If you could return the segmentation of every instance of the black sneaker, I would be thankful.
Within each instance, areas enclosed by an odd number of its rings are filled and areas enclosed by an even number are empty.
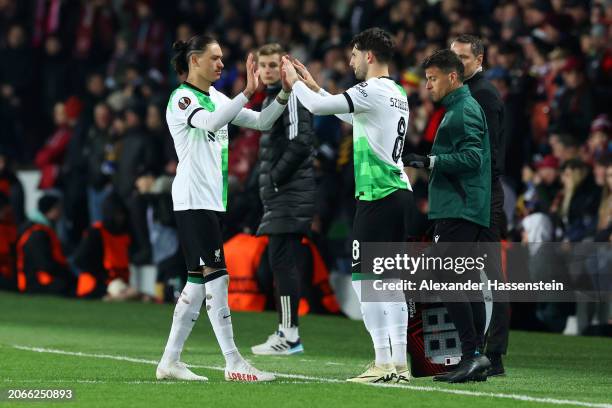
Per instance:
[[[440,382],[448,382],[448,380],[454,371],[450,371],[452,372],[449,372],[439,375],[433,377],[433,381]]]
[[[485,355],[477,355],[477,356],[462,359],[456,369],[450,373],[440,377],[444,377],[437,379],[434,376],[434,381],[444,381],[450,383],[460,383],[472,381],[486,381],[486,370],[490,367],[491,363]]]
[[[498,376],[505,376],[505,370],[503,365],[502,358],[501,354],[495,353],[486,353],[487,357],[491,363],[491,367],[487,371],[487,376],[491,377]]]

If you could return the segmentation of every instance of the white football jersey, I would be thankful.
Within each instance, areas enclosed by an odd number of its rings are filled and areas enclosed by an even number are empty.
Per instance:
[[[178,160],[177,173],[172,186],[172,196],[175,211],[193,209],[205,209],[217,211],[225,211],[227,204],[228,174],[228,129],[227,124],[215,132],[193,127],[190,122],[196,112],[201,109],[212,112],[230,99],[211,86],[208,93],[198,89],[189,84],[183,83],[175,90],[170,97],[166,112],[166,118],[170,132],[173,138]]]
[[[260,113],[243,107],[249,101],[243,92],[231,99],[211,86],[208,93],[186,82],[176,89],[170,97],[166,112],[166,120],[173,139],[179,161],[176,175],[172,187],[172,196],[175,211],[194,209],[204,209],[216,211],[226,211],[228,188],[228,123],[257,130],[269,130],[287,107],[276,99]]]
[[[404,141],[408,126],[409,112],[407,96],[404,88],[388,77],[370,78],[370,79],[354,86],[344,93],[352,113],[355,184],[355,197],[360,200],[371,201],[381,199],[399,189],[412,190],[409,180],[403,170],[404,165],[401,158]]]

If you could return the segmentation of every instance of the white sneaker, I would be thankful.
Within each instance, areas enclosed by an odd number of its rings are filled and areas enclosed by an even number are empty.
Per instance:
[[[373,361],[367,368],[363,374],[345,380],[349,382],[364,383],[378,383],[395,382],[397,378],[395,367],[392,364],[387,367],[382,367],[376,366]]]
[[[407,368],[404,369],[396,367],[396,372],[397,372],[396,376],[396,380],[395,382],[399,384],[405,384],[409,383],[412,377],[411,374],[410,370]]]
[[[299,338],[298,338],[296,342],[289,342],[282,331],[278,331],[271,335],[270,335],[265,343],[254,346],[251,349],[253,353],[257,355],[290,355],[304,352],[303,346]]]
[[[206,377],[197,375],[187,368],[187,366],[185,363],[176,361],[178,362],[171,363],[167,365],[161,363],[157,366],[156,375],[157,380],[174,379],[192,381],[206,381],[209,379]]]
[[[243,361],[241,365],[236,368],[230,370],[226,366],[225,373],[225,377],[226,381],[253,382],[272,381],[276,379],[274,374],[261,371],[252,366],[247,362]]]
[[[568,316],[566,321],[566,325],[562,334],[568,336],[575,336],[579,334],[579,328],[577,316]]]

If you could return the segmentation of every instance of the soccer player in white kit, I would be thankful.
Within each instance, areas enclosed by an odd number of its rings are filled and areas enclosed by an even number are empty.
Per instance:
[[[342,120],[353,125],[356,211],[353,226],[352,261],[353,273],[353,286],[360,300],[364,323],[372,339],[375,351],[375,361],[363,374],[355,376],[347,381],[366,383],[395,382],[404,383],[410,379],[406,353],[408,316],[407,305],[402,293],[391,295],[383,301],[363,301],[361,289],[376,276],[371,272],[361,269],[360,242],[399,242],[405,240],[405,227],[408,208],[412,199],[412,188],[404,171],[401,156],[409,115],[407,96],[403,88],[389,77],[388,64],[392,57],[394,46],[390,34],[379,28],[371,28],[355,36],[351,43],[353,47],[350,65],[354,70],[356,78],[362,82],[340,95],[331,95],[319,87],[302,64],[283,57],[283,68],[286,78],[300,102],[313,114],[322,115],[335,114]]]
[[[243,359],[234,342],[230,310],[228,306],[228,289],[229,279],[224,260],[222,235],[222,215],[226,211],[228,184],[228,123],[259,130],[268,130],[284,111],[290,93],[281,90],[275,101],[260,113],[243,108],[258,86],[257,66],[250,53],[246,63],[247,82],[244,91],[231,99],[215,89],[211,84],[219,79],[223,68],[221,47],[212,37],[197,34],[187,42],[174,43],[175,56],[172,61],[177,74],[187,74],[187,79],[172,94],[167,105],[166,118],[179,160],[176,177],[172,186],[172,196],[179,237],[188,270],[187,282],[176,305],[168,341],[156,372],[157,379],[170,379],[206,381],[206,377],[194,374],[179,360],[183,346],[197,319],[204,301],[209,319],[226,362],[225,380],[250,382],[275,380],[274,375],[256,369]],[[285,81],[283,88],[291,90]]]

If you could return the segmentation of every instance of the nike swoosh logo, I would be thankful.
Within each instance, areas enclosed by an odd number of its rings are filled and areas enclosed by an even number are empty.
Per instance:
[[[226,315],[228,316],[223,316],[223,319],[229,318],[231,315]]]
[[[360,262],[355,262],[357,263],[351,263],[352,267],[354,267],[360,264]]]

